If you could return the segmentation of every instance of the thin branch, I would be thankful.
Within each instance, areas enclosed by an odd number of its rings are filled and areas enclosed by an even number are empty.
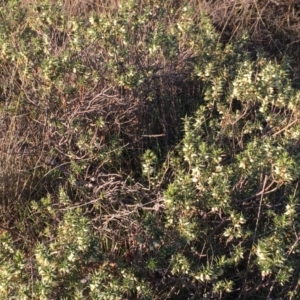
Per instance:
[[[290,127],[292,126],[300,120],[298,118],[292,122],[280,130],[276,132],[272,135],[273,137],[284,131]]]
[[[277,186],[271,190],[268,189],[272,187],[271,186],[276,182],[274,181],[272,181],[270,185],[267,188],[263,187],[263,189],[259,192],[246,198],[242,199],[240,199],[233,202],[237,203],[241,203],[257,198],[258,196],[262,196],[268,194],[269,194],[277,190],[278,188],[278,186]]]

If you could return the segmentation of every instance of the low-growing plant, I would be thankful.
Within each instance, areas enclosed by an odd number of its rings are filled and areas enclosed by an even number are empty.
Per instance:
[[[262,49],[249,52],[249,34],[241,34],[238,40],[223,44],[209,17],[199,12],[193,3],[145,1],[120,1],[118,8],[94,10],[86,6],[80,14],[80,3],[44,1],[9,1],[0,6],[0,44],[0,95],[1,99],[0,190],[1,203],[0,244],[0,297],[26,299],[238,299],[296,297],[298,290],[299,270],[297,263],[299,252],[298,222],[299,106],[300,94],[291,79],[291,59],[284,57],[272,61]]]

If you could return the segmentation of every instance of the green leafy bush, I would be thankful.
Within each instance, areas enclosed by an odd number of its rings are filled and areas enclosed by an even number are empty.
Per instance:
[[[216,299],[296,297],[299,287],[298,187],[299,175],[299,111],[300,93],[291,81],[291,59],[272,60],[260,49],[250,52],[246,33],[238,40],[223,45],[208,16],[198,13],[197,6],[170,2],[158,3],[154,1],[121,1],[119,8],[98,12],[85,10],[85,14],[67,12],[66,3],[42,1],[25,5],[17,1],[9,1],[1,6],[0,44],[0,93],[1,101],[0,188],[1,206],[0,289],[2,298],[35,299]]]
[[[215,297],[224,297],[227,293],[237,291],[239,295],[250,297],[261,295],[267,297],[285,295],[289,293],[291,297],[296,294],[298,273],[297,263],[299,248],[298,232],[299,228],[298,213],[299,197],[298,193],[299,167],[299,110],[300,92],[292,88],[289,76],[289,65],[287,60],[278,63],[267,60],[259,50],[254,61],[249,54],[241,51],[242,44],[233,45],[217,49],[204,60],[195,64],[195,76],[200,77],[205,86],[205,104],[201,105],[194,116],[185,118],[185,135],[175,154],[171,164],[175,177],[165,192],[166,214],[168,226],[176,230],[183,240],[179,254],[181,258],[176,264],[177,268],[184,262],[185,267],[177,270],[184,279],[187,273],[196,298],[205,294]],[[182,281],[182,287],[187,285]]]

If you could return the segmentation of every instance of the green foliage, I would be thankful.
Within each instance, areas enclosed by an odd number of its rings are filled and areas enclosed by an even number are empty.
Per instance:
[[[272,60],[260,49],[248,53],[248,37],[245,32],[238,41],[222,44],[209,18],[195,9],[195,5],[152,1],[121,1],[118,9],[103,13],[92,11],[85,15],[68,14],[64,2],[53,4],[45,0],[26,5],[14,0],[1,5],[0,45],[0,112],[1,122],[0,167],[1,227],[0,238],[0,299],[228,299],[261,297],[276,298],[297,295],[299,276],[299,172],[299,116],[300,92],[293,86],[290,74],[292,59]]]
[[[241,293],[247,294],[246,290],[254,286],[259,273],[262,277],[270,294],[275,285],[285,286],[282,290],[293,288],[291,279],[298,273],[293,268],[297,260],[295,249],[299,248],[297,232],[299,225],[295,208],[298,204],[299,155],[297,139],[291,136],[298,136],[299,124],[299,113],[297,107],[299,103],[299,91],[293,89],[288,76],[289,70],[288,60],[280,63],[268,61],[259,51],[254,62],[247,53],[241,54],[241,44],[236,45],[226,45],[224,49],[218,48],[212,53],[213,61],[209,56],[195,64],[195,75],[200,77],[205,84],[205,104],[200,106],[194,117],[185,118],[185,136],[175,155],[179,158],[173,166],[175,177],[165,193],[167,218],[170,225],[179,232],[186,242],[205,254],[200,260],[203,270],[196,279],[215,285],[210,295],[223,295],[235,289],[242,288]],[[180,251],[186,255],[179,261],[183,261],[194,256],[193,250],[187,251],[185,242]],[[187,273],[192,277],[193,269],[189,267],[182,269],[182,277]],[[222,278],[233,278],[240,277],[237,282],[221,282]],[[194,286],[201,294],[205,292],[204,288]],[[231,272],[235,268],[236,276]]]

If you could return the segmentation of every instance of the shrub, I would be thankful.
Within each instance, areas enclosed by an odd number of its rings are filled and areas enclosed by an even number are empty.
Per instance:
[[[156,1],[125,1],[116,9],[84,12],[68,7],[66,3],[38,2],[10,1],[1,6],[0,36],[2,47],[0,54],[1,76],[0,84],[2,135],[0,163],[1,168],[0,195],[2,199],[0,249],[1,264],[0,289],[4,299],[15,297],[22,299],[170,299],[281,297],[294,297],[298,290],[298,210],[299,116],[298,109],[300,94],[290,79],[291,61],[286,57],[274,62],[260,49],[250,52],[246,33],[237,41],[221,44],[219,35],[206,15],[197,13],[196,6],[167,2],[158,5]]]
[[[171,260],[175,261],[173,271],[183,280],[177,285],[179,291],[185,286],[189,286],[189,291],[197,298],[205,294],[210,297],[225,297],[233,291],[241,297],[251,298],[259,295],[265,297],[279,297],[288,294],[292,297],[297,293],[298,270],[297,263],[299,247],[298,230],[298,210],[299,200],[298,191],[299,169],[299,110],[300,92],[291,87],[289,76],[289,63],[287,59],[279,63],[270,61],[258,50],[254,61],[248,53],[240,51],[242,44],[228,44],[222,49],[216,48],[206,59],[195,64],[195,76],[200,77],[205,86],[205,104],[201,105],[194,116],[185,118],[185,136],[173,156],[171,164],[175,177],[165,192],[167,226],[178,232],[182,242]]]

